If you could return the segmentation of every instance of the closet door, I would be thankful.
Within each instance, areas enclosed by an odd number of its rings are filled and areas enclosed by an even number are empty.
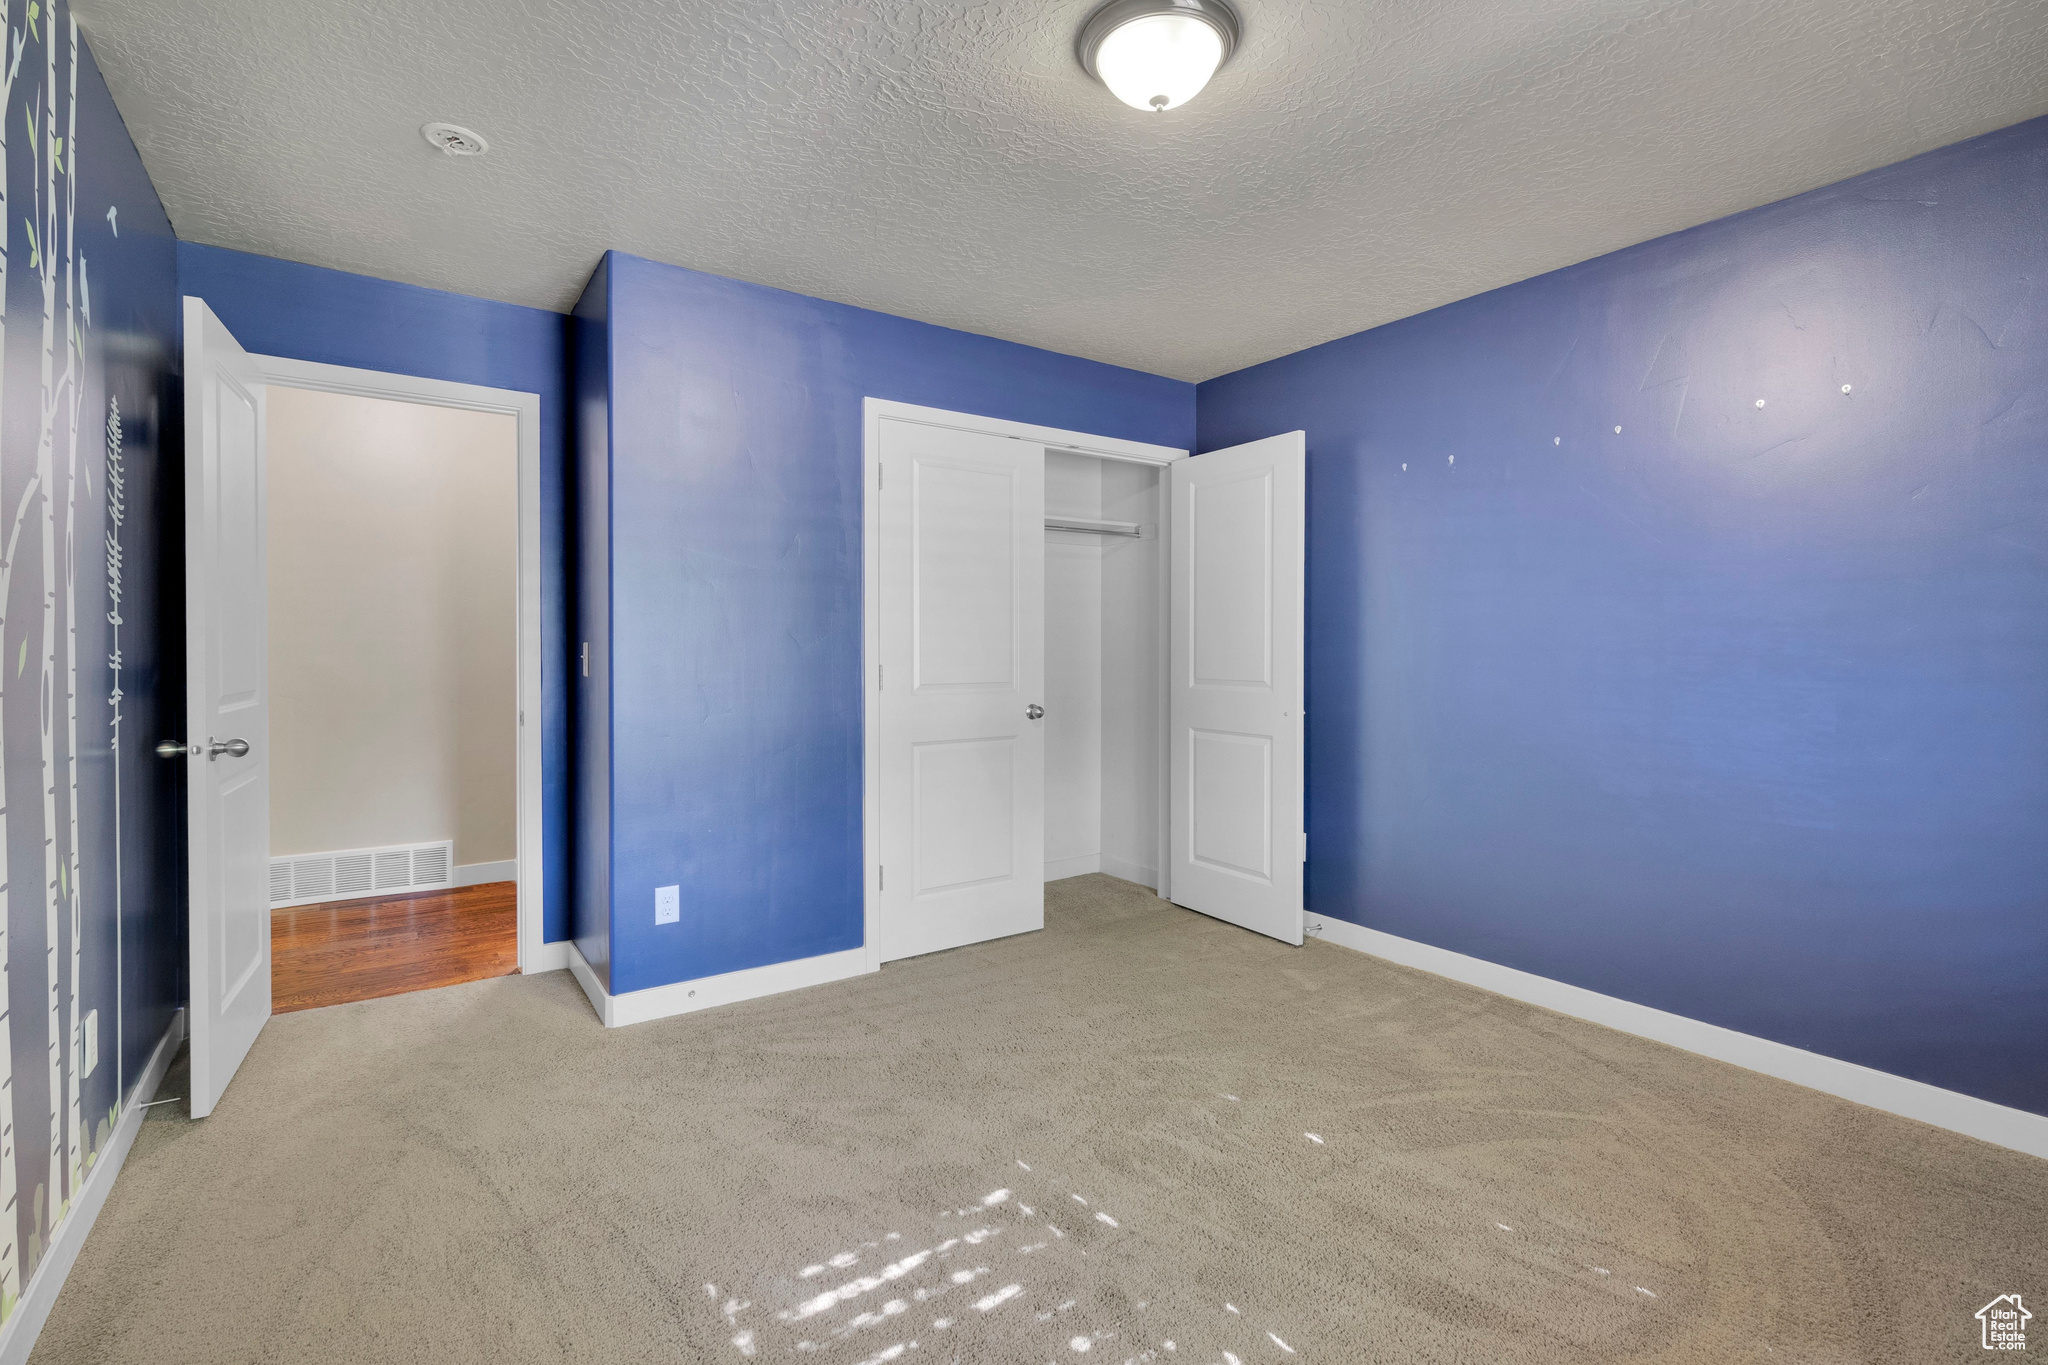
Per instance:
[[[877,728],[878,866],[872,869],[872,945],[877,963],[1043,928],[1044,832],[1044,449],[1031,442],[886,417],[880,421],[877,504],[879,657],[871,661]]]
[[[1303,660],[1305,549],[1305,435],[1294,432],[1174,462],[1171,466],[1169,700],[1169,889],[1173,902],[1294,944],[1303,942]]]

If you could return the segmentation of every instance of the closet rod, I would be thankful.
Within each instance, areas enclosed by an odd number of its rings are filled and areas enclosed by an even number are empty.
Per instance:
[[[1142,538],[1142,527],[1138,523],[1049,516],[1045,520],[1046,529]]]

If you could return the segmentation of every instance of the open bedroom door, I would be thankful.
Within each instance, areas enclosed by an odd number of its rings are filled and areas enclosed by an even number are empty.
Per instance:
[[[186,482],[187,721],[185,743],[166,742],[157,751],[187,764],[189,833],[190,1111],[195,1118],[209,1114],[271,1014],[267,629],[264,428],[265,387],[258,368],[202,300],[184,299]]]
[[[1176,461],[1171,466],[1169,701],[1169,858],[1171,899],[1176,903],[1296,945],[1303,941],[1305,435],[1298,431]]]

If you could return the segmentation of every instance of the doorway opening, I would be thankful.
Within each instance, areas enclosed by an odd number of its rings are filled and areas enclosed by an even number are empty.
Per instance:
[[[515,415],[272,384],[265,411],[270,713],[270,877],[273,1011],[286,1012],[502,975],[518,971],[518,433]]]
[[[1103,872],[1150,887],[1171,902],[1293,944],[1302,942],[1305,437],[1298,431],[1192,457],[1184,451],[873,399],[866,400],[864,543],[866,947],[873,965],[1044,928],[1046,882]]]
[[[210,1115],[273,1012],[272,925],[278,905],[302,899],[297,866],[276,867],[271,839],[270,477],[265,416],[271,390],[302,390],[512,418],[516,537],[515,701],[516,833],[514,912],[517,968],[528,973],[566,966],[567,945],[542,943],[540,464],[539,399],[536,394],[252,354],[242,346],[201,298],[186,295],[183,304],[185,466],[184,491],[186,686],[185,738],[159,741],[156,754],[184,765],[187,824],[186,854],[191,1116]],[[337,889],[369,879],[370,894],[393,889],[402,872],[408,893],[436,869],[452,883],[458,856],[452,828],[440,844],[316,850],[328,860],[307,873],[314,895],[323,876]],[[354,521],[329,538],[330,560],[348,569],[389,550],[379,539],[392,520],[391,499],[370,497]],[[347,960],[347,948],[330,944],[330,962]],[[441,632],[460,634],[452,613]]]
[[[1045,459],[1045,661],[1046,883],[1100,871],[1160,891],[1166,712],[1163,466],[1068,450],[1048,450]]]

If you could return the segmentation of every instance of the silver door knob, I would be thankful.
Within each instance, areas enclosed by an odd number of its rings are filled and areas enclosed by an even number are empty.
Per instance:
[[[180,741],[165,741],[155,745],[155,753],[162,758],[181,758],[198,751],[196,746],[189,746],[185,743]]]
[[[1026,711],[1027,719],[1034,720],[1041,719],[1045,713],[1044,706],[1034,703],[1027,706]]]
[[[250,746],[246,740],[237,738],[226,741],[214,741],[210,738],[207,750],[209,761],[215,760],[223,754],[237,758],[245,756],[250,752]]]

